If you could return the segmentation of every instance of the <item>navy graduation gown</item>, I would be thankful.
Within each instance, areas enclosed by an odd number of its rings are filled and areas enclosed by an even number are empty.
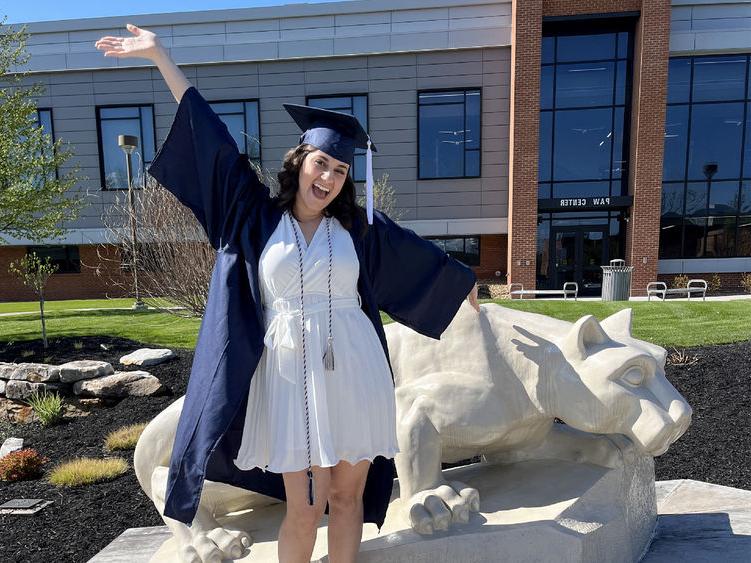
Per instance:
[[[191,372],[170,459],[164,515],[190,525],[197,510],[204,479],[225,483],[285,500],[282,475],[258,470],[242,471],[233,464],[240,445],[251,379],[262,354],[265,328],[258,278],[258,260],[284,212],[266,186],[262,184],[223,123],[193,86],[182,95],[170,132],[147,171],[195,214],[216,253],[205,313],[200,326]],[[362,298],[362,309],[373,324],[388,360],[388,347],[378,309],[426,336],[439,339],[477,280],[473,271],[409,229],[402,228],[381,212],[375,211],[373,221],[362,236],[362,218],[357,218],[349,230],[360,264],[358,290]],[[382,527],[392,489],[394,470],[393,460],[378,456],[369,468],[364,495],[364,520]]]

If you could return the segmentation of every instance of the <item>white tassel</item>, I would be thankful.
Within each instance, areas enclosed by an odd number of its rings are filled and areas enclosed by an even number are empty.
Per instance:
[[[365,185],[366,189],[367,218],[369,225],[373,223],[373,184],[372,157],[371,142],[368,136],[367,144],[366,163],[366,181]]]
[[[329,336],[327,339],[327,343],[326,350],[323,357],[324,366],[325,370],[330,371],[334,371],[334,362],[333,341],[333,337]]]

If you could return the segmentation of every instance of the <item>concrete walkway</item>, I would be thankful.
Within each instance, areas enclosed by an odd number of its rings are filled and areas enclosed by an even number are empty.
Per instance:
[[[133,307],[102,307],[100,308],[85,308],[63,309],[54,309],[51,311],[47,310],[44,312],[77,311],[124,310],[133,311]],[[0,317],[3,317],[19,315],[35,315],[39,314],[39,310],[35,311],[13,312],[0,313]],[[186,309],[183,307],[167,307],[163,309],[174,310]],[[157,309],[148,306],[147,311],[156,311]]]

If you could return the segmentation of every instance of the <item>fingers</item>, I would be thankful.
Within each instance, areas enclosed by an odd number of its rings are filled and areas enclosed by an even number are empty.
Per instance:
[[[136,35],[139,35],[141,31],[141,29],[132,24],[127,24],[126,27],[127,29]]]

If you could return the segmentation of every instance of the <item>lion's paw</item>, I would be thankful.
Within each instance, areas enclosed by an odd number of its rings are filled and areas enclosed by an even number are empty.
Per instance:
[[[431,534],[436,530],[448,530],[450,523],[466,523],[469,519],[469,512],[479,512],[479,492],[463,483],[456,481],[417,493],[411,497],[409,507],[409,515],[412,528],[420,534]]]
[[[192,542],[180,547],[180,559],[182,563],[220,563],[224,560],[229,559],[235,560],[247,556],[252,542],[250,535],[245,532],[230,530],[220,527],[216,527],[206,532],[197,530],[192,535]]]

